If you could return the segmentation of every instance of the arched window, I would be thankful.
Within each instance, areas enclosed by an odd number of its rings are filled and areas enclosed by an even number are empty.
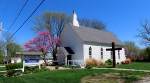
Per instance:
[[[118,59],[120,59],[120,50],[118,50]]]
[[[103,48],[100,49],[101,59],[103,59]]]
[[[89,50],[89,56],[91,59],[92,55],[92,49],[90,45]]]

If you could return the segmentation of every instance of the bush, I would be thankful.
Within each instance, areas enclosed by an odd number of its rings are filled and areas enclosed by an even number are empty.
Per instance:
[[[28,67],[26,65],[25,69],[24,74],[33,73],[34,73],[42,71],[47,71],[48,70],[45,66],[41,67],[41,68],[40,70],[38,66]]]
[[[23,64],[21,63],[16,63],[14,64],[7,64],[6,66],[6,70],[11,70],[21,68],[23,67]]]
[[[7,76],[10,77],[14,75],[16,71],[14,70],[8,70],[7,72]]]
[[[125,59],[127,60],[120,62],[123,64],[130,64],[131,63],[131,59],[129,58]]]
[[[86,68],[89,69],[93,67],[97,67],[103,65],[103,63],[102,62],[92,58],[88,59],[86,61]]]
[[[112,61],[113,60],[109,59],[105,61],[105,64],[110,65],[112,65]]]
[[[8,77],[15,76],[16,76],[20,75],[22,71],[20,70],[14,70],[16,69],[24,67],[23,66],[23,64],[21,63],[16,63],[14,64],[7,64],[6,67],[7,73],[6,73]]]
[[[6,74],[8,77],[21,75],[22,73],[22,71],[20,70],[8,70]]]

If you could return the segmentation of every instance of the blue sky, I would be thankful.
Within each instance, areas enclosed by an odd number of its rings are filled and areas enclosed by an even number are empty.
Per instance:
[[[46,0],[44,3],[34,15],[25,25],[15,36],[16,42],[20,44],[23,44],[34,36],[36,36],[35,35],[31,28],[32,28],[35,22],[35,18],[40,15],[44,12],[46,11],[63,12],[69,14],[67,15],[71,15],[73,10],[75,10],[79,18],[83,18],[96,19],[101,21],[105,23],[107,27],[107,31],[108,30],[114,33],[120,40],[124,41],[128,41],[128,40],[136,42],[136,44],[142,47],[141,43],[140,45],[140,40],[136,36],[138,32],[139,28],[141,28],[140,23],[146,19],[150,20],[150,0]],[[10,25],[16,16],[19,8],[22,6],[25,0],[0,0],[0,22],[1,20],[4,24],[4,28],[8,30]],[[29,15],[32,11],[38,4],[41,0],[29,0],[28,4],[27,5],[21,14],[16,23],[10,31],[13,33],[22,23]]]

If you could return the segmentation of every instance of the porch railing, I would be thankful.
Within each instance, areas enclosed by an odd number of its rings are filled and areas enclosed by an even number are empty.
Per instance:
[[[80,66],[81,68],[85,67],[84,61],[82,60],[68,60],[67,65],[70,66],[68,65],[75,66]]]

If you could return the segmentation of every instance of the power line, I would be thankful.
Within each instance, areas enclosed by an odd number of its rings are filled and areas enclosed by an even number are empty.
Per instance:
[[[20,10],[17,14],[17,15],[11,24],[8,29],[8,33],[9,31],[13,26],[16,22],[18,18],[21,14],[21,13],[27,4],[29,0],[26,0]]]
[[[46,0],[42,0],[38,5],[29,16],[22,24],[10,37],[9,39],[10,39],[22,28],[25,24],[33,15],[44,2]]]

